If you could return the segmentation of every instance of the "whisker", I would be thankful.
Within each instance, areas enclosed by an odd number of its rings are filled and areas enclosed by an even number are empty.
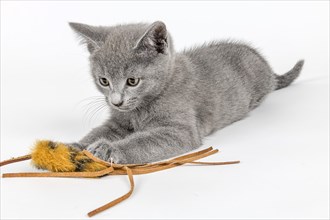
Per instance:
[[[103,96],[90,96],[92,97],[88,97],[82,100],[75,104],[75,108],[83,106],[82,107],[84,108],[85,106],[90,104],[91,103],[101,101],[99,102],[104,101],[105,101],[105,97]],[[87,104],[84,104],[85,103]]]
[[[93,96],[84,99],[77,104],[76,106],[78,107],[78,106],[82,109],[84,113],[83,117],[83,121],[85,121],[88,125],[89,126],[98,112],[108,105],[104,96]]]
[[[86,121],[90,124],[91,118],[93,114],[99,107],[103,105],[103,103],[97,103],[99,104],[95,104],[89,107],[87,111],[85,113],[86,117]]]
[[[82,102],[87,101],[92,99],[93,100],[103,99],[106,97],[99,95],[97,96],[91,96],[83,99],[76,104],[80,104]]]
[[[96,117],[95,118],[93,117],[98,115],[97,113],[101,112],[102,109],[108,105],[105,104],[100,105],[96,110],[95,108],[95,110],[92,114],[90,118],[89,124],[90,123],[93,121],[93,118],[96,119]]]
[[[82,109],[85,110],[89,111],[89,109],[94,107],[95,106],[106,102],[103,100],[99,100],[97,101],[93,101],[84,105],[83,107],[82,105]]]

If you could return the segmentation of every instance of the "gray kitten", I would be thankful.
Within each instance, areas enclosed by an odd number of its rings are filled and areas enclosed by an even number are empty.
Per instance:
[[[257,107],[270,92],[287,86],[298,77],[304,62],[300,61],[287,73],[283,75],[276,75],[262,56],[254,49],[244,44],[229,42],[214,42],[178,53],[174,51],[172,39],[163,22],[157,21],[150,25],[146,24],[133,24],[108,27],[99,27],[76,23],[69,23],[86,44],[90,54],[91,71],[98,90],[103,94],[111,112],[111,116],[102,126],[95,128],[80,141],[72,144],[81,149],[86,149],[101,159],[118,163],[146,163],[166,159],[198,148],[202,143],[202,138],[217,130],[245,117],[252,110]]]

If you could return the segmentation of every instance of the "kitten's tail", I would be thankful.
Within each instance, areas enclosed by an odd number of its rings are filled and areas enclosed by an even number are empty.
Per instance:
[[[299,76],[301,71],[304,64],[304,60],[299,60],[295,65],[290,71],[282,75],[279,75],[275,74],[276,78],[276,86],[275,90],[281,89],[288,86]]]

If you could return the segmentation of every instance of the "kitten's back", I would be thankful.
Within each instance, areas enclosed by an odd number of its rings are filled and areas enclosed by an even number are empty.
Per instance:
[[[257,50],[243,43],[223,41],[214,42],[183,51],[182,54],[188,57],[194,67],[194,73],[192,73],[201,94],[205,94],[196,102],[201,105],[197,107],[197,111],[202,117],[208,117],[208,120],[202,120],[201,125],[204,131],[208,132],[225,126],[243,118],[253,109],[258,106],[267,95],[274,90],[289,85],[298,75],[302,67],[302,63],[298,63],[294,69],[286,75],[280,76],[275,74],[267,62]],[[206,121],[212,121],[212,123],[202,124]]]
[[[243,87],[245,91],[251,100],[250,107],[253,109],[264,96],[275,89],[275,76],[271,68],[263,57],[253,48],[245,44],[232,42],[221,41],[219,42],[213,42],[184,52],[196,66],[196,74],[200,76],[205,80],[214,82],[214,87],[218,90],[217,93],[230,90],[239,87]]]

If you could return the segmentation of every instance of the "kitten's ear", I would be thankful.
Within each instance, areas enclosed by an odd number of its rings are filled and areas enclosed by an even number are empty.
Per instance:
[[[104,33],[102,33],[102,29],[99,27],[92,26],[84,24],[79,23],[69,22],[70,27],[75,31],[82,40],[82,42],[86,44],[89,51],[91,53],[95,50],[99,48],[103,44],[104,40]]]
[[[153,51],[158,53],[167,54],[168,50],[168,36],[166,28],[166,26],[163,22],[159,21],[155,21],[157,22],[152,23],[148,29],[145,33],[139,40],[134,48],[135,49],[141,51]]]

